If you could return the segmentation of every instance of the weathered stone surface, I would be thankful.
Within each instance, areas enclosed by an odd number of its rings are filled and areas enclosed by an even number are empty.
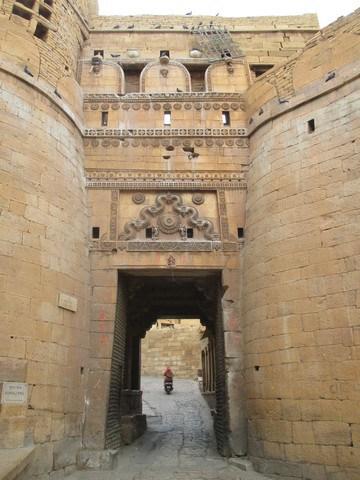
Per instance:
[[[259,470],[286,477],[341,480],[359,477],[360,290],[359,193],[359,10],[319,32],[314,15],[236,19],[186,16],[97,17],[96,0],[23,2],[3,1],[0,18],[0,125],[0,380],[28,384],[28,402],[24,406],[0,405],[0,446],[8,449],[36,444],[34,462],[22,476],[28,480],[60,479],[73,469],[80,440],[90,451],[79,460],[82,465],[111,468],[112,453],[101,453],[107,444],[118,441],[118,430],[108,431],[119,416],[122,388],[138,390],[142,318],[127,316],[134,297],[125,290],[133,275],[162,275],[169,284],[182,284],[171,301],[165,294],[154,309],[141,310],[149,325],[171,312],[188,278],[192,280],[182,318],[197,316],[208,326],[203,341],[204,384],[217,394],[216,417],[220,450],[242,455],[247,449]],[[177,377],[197,374],[195,340],[178,331],[169,349],[156,340],[147,352],[144,340],[143,370],[149,372],[171,363]],[[208,59],[191,32],[201,23],[226,25],[232,36],[231,58]],[[196,463],[190,441],[182,450],[179,468],[191,469]],[[216,290],[201,280],[213,273],[219,280]],[[153,306],[154,292],[137,287]],[[159,356],[165,348],[171,354],[166,358]]]
[[[76,464],[76,460],[78,452],[81,447],[81,443],[80,439],[70,439],[66,438],[66,439],[54,442],[54,469],[56,470],[63,469],[68,466]]]
[[[145,432],[147,427],[146,420],[146,415],[126,415],[121,417],[121,436],[122,440],[125,445],[130,445],[135,440],[141,436]]]
[[[105,450],[95,451],[97,450],[81,450],[78,455],[77,464],[80,469],[93,470],[111,470],[114,466],[114,462],[117,451]]]
[[[193,379],[197,378],[199,368],[201,368],[201,355],[200,340],[204,330],[201,326],[199,320],[180,320],[176,320],[171,323],[158,321],[158,326],[153,327],[146,335],[142,342],[142,374],[147,376],[156,375],[162,375],[166,365],[170,365],[176,378],[189,378]]]

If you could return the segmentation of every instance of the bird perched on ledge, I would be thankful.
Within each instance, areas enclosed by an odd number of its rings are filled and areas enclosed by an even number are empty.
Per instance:
[[[188,16],[191,16],[192,15],[192,11],[188,12],[184,15]]]
[[[32,77],[34,77],[33,73],[31,72],[27,65],[25,65],[24,70],[25,73]]]

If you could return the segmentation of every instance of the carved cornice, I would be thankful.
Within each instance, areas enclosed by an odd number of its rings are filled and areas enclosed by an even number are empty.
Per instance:
[[[96,111],[98,110],[107,111],[111,108],[113,110],[117,110],[121,109],[127,111],[131,109],[137,111],[141,110],[148,111],[152,109],[156,111],[182,110],[183,109],[188,111],[193,109],[198,111],[203,109],[208,111],[211,110],[221,110],[226,111],[233,110],[235,111],[240,110],[245,112],[246,108],[245,102],[230,102],[219,103],[219,101],[200,101],[192,99],[187,101],[186,100],[173,102],[169,101],[160,104],[158,101],[153,102],[144,102],[142,103],[138,101],[134,102],[106,102],[106,100],[102,100],[103,103],[99,102],[92,102],[84,103],[83,111]]]
[[[149,137],[207,137],[211,138],[216,137],[247,137],[247,128],[173,128],[171,129],[167,128],[163,129],[157,128],[145,128],[123,129],[111,129],[107,128],[105,129],[84,129],[84,137],[91,138],[97,137],[104,138],[110,137],[114,138],[132,138],[136,137],[140,138]]]
[[[174,173],[161,172],[157,171],[151,172],[140,172],[105,170],[88,170],[86,174],[87,180],[87,188],[92,189],[115,189],[131,191],[156,190],[202,190],[215,190],[219,189],[226,190],[246,190],[247,186],[243,173],[239,172],[185,172],[181,171]]]
[[[175,137],[171,139],[167,138],[154,138],[146,138],[122,139],[124,138],[114,139],[108,138],[102,139],[94,138],[90,139],[85,137],[84,144],[85,147],[91,147],[92,150],[98,147],[108,148],[129,147],[147,147],[156,148],[161,146],[165,147],[172,146],[176,147],[180,146],[185,147],[200,147],[204,146],[208,148],[215,147],[213,148],[226,146],[229,147],[245,149],[249,147],[249,143],[248,138],[244,137],[235,139],[232,137],[223,138],[219,137],[215,138],[189,138],[185,137],[181,139]]]
[[[210,241],[136,241],[111,241],[93,240],[90,244],[90,251],[114,253],[118,251],[139,252],[147,252],[151,251],[156,252],[172,252],[176,251],[185,252],[227,252],[231,253],[239,251],[243,245],[243,242],[232,242]]]
[[[190,93],[186,95],[181,93],[179,98],[176,93],[171,96],[156,94],[151,97],[147,94],[143,96],[136,94],[136,97],[118,97],[115,95],[98,95],[88,96],[85,100],[83,106],[84,111],[95,111],[100,110],[104,111],[121,109],[127,111],[131,109],[148,111],[152,109],[156,111],[181,110],[219,110],[227,111],[231,110],[235,111],[240,110],[246,112],[246,104],[244,98],[238,94],[216,94],[204,93],[197,97],[195,93]]]
[[[133,93],[125,95],[109,94],[84,94],[84,103],[100,102],[113,103],[126,103],[151,102],[155,101],[160,102],[174,101],[179,102],[197,102],[195,101],[203,102],[212,101],[235,102],[245,102],[244,94],[229,92],[174,92],[172,93]]]

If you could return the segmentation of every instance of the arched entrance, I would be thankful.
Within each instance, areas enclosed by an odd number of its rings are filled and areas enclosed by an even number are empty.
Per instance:
[[[220,271],[203,270],[191,271],[170,269],[166,271],[146,270],[119,272],[118,285],[117,306],[111,364],[110,383],[106,422],[105,447],[109,449],[119,448],[125,443],[124,435],[129,435],[129,423],[133,418],[133,427],[135,431],[141,422],[141,398],[140,381],[141,359],[141,338],[145,336],[146,332],[160,316],[175,317],[199,318],[206,329],[207,335],[215,345],[216,399],[215,422],[215,431],[219,453],[227,457],[230,453],[228,438],[228,409],[226,392],[224,331],[221,302],[222,292]]]

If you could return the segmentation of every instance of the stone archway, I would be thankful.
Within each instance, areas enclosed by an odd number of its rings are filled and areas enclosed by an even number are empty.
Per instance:
[[[121,447],[133,433],[134,438],[140,434],[144,426],[141,410],[140,372],[141,368],[140,339],[145,336],[146,332],[159,317],[163,315],[199,318],[215,341],[216,387],[216,409],[214,426],[219,452],[224,456],[230,456],[228,437],[229,430],[228,421],[228,408],[226,390],[224,333],[221,300],[222,295],[221,280],[221,272],[217,271],[170,271],[131,271],[119,273],[117,307],[112,355],[111,372],[106,421],[105,446],[108,450]]]

